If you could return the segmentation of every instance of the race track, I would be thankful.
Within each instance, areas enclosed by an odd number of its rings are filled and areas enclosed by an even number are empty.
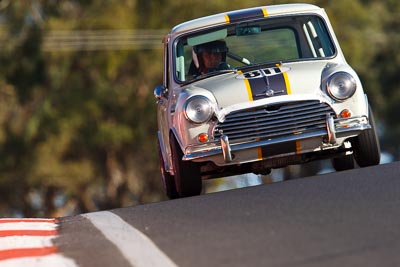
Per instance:
[[[277,183],[203,195],[196,197],[162,202],[62,219],[59,238],[55,242],[66,257],[72,258],[81,266],[132,266],[132,261],[118,243],[113,243],[104,233],[114,227],[117,231],[126,229],[108,217],[120,218],[134,229],[145,235],[158,251],[154,257],[166,257],[168,263],[178,266],[400,266],[400,181],[399,176],[400,162],[389,164],[304,178]],[[132,244],[132,255],[137,242],[122,234],[120,239],[126,239],[128,246]],[[103,216],[111,220],[108,225],[106,220],[100,227],[94,226],[94,222],[99,221]],[[145,258],[153,252],[145,251],[141,252]],[[139,242],[146,242],[135,236]]]
[[[55,241],[59,254],[68,259],[73,261],[75,266],[230,266],[400,266],[400,181],[399,177],[400,161],[378,166],[328,174],[198,196],[190,198],[167,201],[133,207],[63,218],[59,220],[59,233]]]

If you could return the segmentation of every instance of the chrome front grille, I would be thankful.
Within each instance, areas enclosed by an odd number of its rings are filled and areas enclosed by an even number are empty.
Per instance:
[[[214,138],[219,139],[223,134],[229,137],[230,142],[240,141],[265,140],[278,138],[282,138],[293,135],[310,133],[326,129],[326,119],[328,114],[336,118],[335,113],[328,104],[317,101],[301,101],[301,102],[278,104],[265,107],[258,107],[255,109],[233,112],[227,115],[223,123],[218,123],[214,129]]]

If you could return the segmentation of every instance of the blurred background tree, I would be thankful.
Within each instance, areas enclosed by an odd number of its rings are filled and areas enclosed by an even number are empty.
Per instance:
[[[181,22],[206,15],[248,7],[266,5],[265,1],[251,0],[219,0],[208,2],[173,0],[111,0],[95,1],[57,0],[3,1],[0,4],[0,212],[1,216],[60,216],[158,201],[164,198],[161,187],[156,148],[156,106],[152,93],[155,86],[161,82],[162,72],[162,49],[161,40],[171,27]],[[398,119],[400,95],[398,91],[400,58],[397,52],[400,42],[399,28],[400,14],[400,4],[394,0],[344,0],[330,1],[304,1],[326,8],[348,62],[359,72],[381,127],[381,145],[398,160],[400,148],[400,123]],[[292,1],[269,1],[268,4],[288,3]]]

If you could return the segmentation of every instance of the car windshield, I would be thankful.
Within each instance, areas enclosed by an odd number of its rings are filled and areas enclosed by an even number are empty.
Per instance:
[[[276,62],[283,62],[310,59],[320,59],[333,56],[336,51],[322,18],[310,15],[290,16],[278,18],[269,18],[248,23],[228,24],[224,27],[183,36],[175,42],[175,71],[176,79],[182,82],[189,81],[210,73],[225,73],[228,69],[236,70],[251,66]]]

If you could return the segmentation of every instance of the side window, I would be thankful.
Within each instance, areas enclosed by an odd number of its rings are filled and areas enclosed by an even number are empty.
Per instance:
[[[325,26],[319,18],[311,18],[303,24],[303,30],[313,57],[315,58],[320,57],[328,57],[333,56],[335,52],[334,47],[328,34]]]
[[[192,78],[193,77],[188,77],[190,68],[191,68],[191,64],[195,64],[192,61],[192,50],[193,48],[187,44],[186,40],[181,40],[177,45],[176,51],[175,74],[179,81],[185,81]]]
[[[322,21],[321,19],[315,18],[311,20],[316,30],[318,36],[319,36],[318,40],[318,44],[323,50],[326,57],[334,56],[335,52],[334,46],[329,35],[325,25]]]
[[[185,43],[182,39],[180,42],[178,42],[176,50],[176,60],[175,64],[176,68],[176,77],[181,81],[185,81],[186,79],[186,75],[185,56],[185,48],[183,48],[187,45]]]

